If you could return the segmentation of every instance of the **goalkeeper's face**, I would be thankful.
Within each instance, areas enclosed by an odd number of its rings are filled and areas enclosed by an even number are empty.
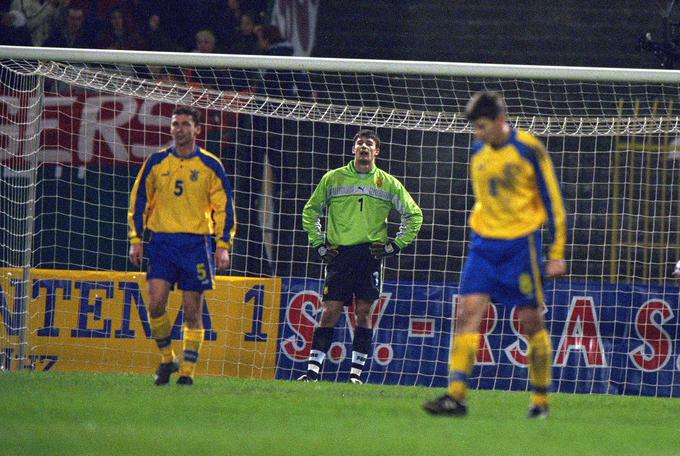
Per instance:
[[[367,166],[367,165],[372,166],[376,158],[379,154],[379,149],[375,141],[372,138],[362,137],[357,138],[354,144],[354,151],[355,161],[358,165]]]
[[[182,148],[193,149],[197,135],[200,133],[200,127],[195,124],[192,116],[184,114],[177,114],[172,116],[171,123],[171,134],[174,140],[176,147],[182,149]]]

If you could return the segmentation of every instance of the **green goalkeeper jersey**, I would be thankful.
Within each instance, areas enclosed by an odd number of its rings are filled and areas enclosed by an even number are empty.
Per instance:
[[[311,246],[315,248],[325,243],[336,246],[348,246],[376,242],[386,243],[388,239],[387,218],[391,210],[395,209],[401,216],[401,226],[393,242],[401,249],[414,240],[421,226],[423,218],[421,210],[400,181],[386,172],[374,166],[370,172],[365,174],[358,173],[352,161],[346,166],[329,171],[322,178],[303,210],[303,227],[308,234]],[[325,207],[327,214],[325,240],[322,233],[321,218]]]

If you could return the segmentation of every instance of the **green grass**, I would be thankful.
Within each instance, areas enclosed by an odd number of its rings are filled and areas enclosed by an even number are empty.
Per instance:
[[[443,390],[430,388],[340,384],[327,382],[311,383],[200,377],[193,387],[181,388],[173,384],[166,387],[153,387],[151,376],[131,375],[56,373],[7,373],[0,375],[0,455],[146,455],[175,454],[210,455],[406,455],[410,456],[429,455],[680,455],[680,401],[676,399],[582,395],[552,395],[552,417],[543,421],[531,421],[524,418],[528,402],[528,393],[494,391],[473,391],[469,401],[470,415],[464,419],[429,417],[419,408],[423,402],[441,394]]]

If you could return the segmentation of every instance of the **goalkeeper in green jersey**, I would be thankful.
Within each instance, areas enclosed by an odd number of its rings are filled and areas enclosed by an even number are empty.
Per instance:
[[[375,161],[380,152],[380,139],[374,131],[363,129],[355,135],[353,145],[354,160],[343,167],[329,171],[322,178],[303,210],[303,226],[309,237],[309,242],[326,264],[326,275],[323,292],[323,309],[319,326],[315,330],[306,373],[297,379],[303,381],[318,381],[323,362],[332,342],[334,329],[341,316],[344,306],[349,306],[355,298],[356,327],[354,333],[350,379],[352,383],[362,383],[361,375],[370,351],[372,336],[370,310],[373,302],[380,297],[381,283],[381,262],[383,258],[396,254],[414,240],[421,226],[423,217],[421,210],[399,180],[377,167]],[[388,241],[387,218],[393,208],[401,215],[401,227],[393,241]],[[327,218],[325,238],[322,234],[320,219],[325,208]]]

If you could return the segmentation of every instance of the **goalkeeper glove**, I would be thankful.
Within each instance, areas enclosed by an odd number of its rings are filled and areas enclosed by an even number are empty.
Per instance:
[[[339,253],[335,246],[330,246],[322,245],[317,248],[317,253],[322,259],[324,263],[330,263]]]
[[[386,244],[380,243],[372,243],[370,247],[371,253],[374,257],[378,259],[391,256],[396,254],[401,250],[394,242],[390,242]]]

